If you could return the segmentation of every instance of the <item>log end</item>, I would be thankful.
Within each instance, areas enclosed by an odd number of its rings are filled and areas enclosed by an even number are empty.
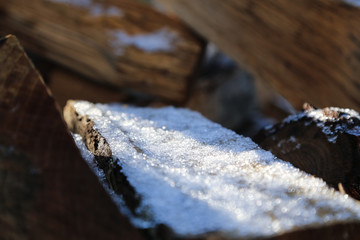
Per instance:
[[[346,193],[355,198],[360,199],[359,191],[360,159],[360,114],[353,110],[331,107],[320,109],[305,103],[301,112],[297,114],[289,116],[280,123],[264,129],[255,137],[255,141],[263,148],[271,151],[274,155],[283,160],[291,163],[295,166],[306,172],[322,178],[331,186],[338,189],[340,183],[343,187]]]

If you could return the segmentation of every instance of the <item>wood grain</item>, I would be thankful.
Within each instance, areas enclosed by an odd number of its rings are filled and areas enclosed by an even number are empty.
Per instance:
[[[142,239],[139,233],[118,210],[87,165],[81,156],[68,130],[55,101],[46,87],[41,77],[32,64],[14,36],[8,36],[0,40],[0,239]]]
[[[227,1],[205,0],[192,1],[180,0],[170,0],[168,2],[181,18],[206,38],[214,43],[222,50],[253,73],[259,80],[275,89],[293,104],[295,108],[300,109],[303,102],[307,101],[319,107],[333,106],[348,107],[360,111],[360,9],[339,0],[309,0],[297,1],[289,0],[259,1],[245,0],[241,1],[231,0]]]
[[[197,65],[201,58],[203,47],[202,41],[191,32],[184,24],[173,18],[160,13],[150,7],[136,1],[126,0],[115,1],[79,0],[70,1],[48,0],[16,0],[12,1],[2,1],[0,5],[0,34],[15,34],[26,48],[39,55],[60,64],[93,80],[114,87],[131,89],[177,102],[181,102],[186,98],[189,81],[196,70]]]

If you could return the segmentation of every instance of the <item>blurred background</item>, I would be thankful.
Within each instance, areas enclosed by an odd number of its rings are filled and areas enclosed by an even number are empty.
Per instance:
[[[243,135],[252,136],[267,124],[274,123],[299,110],[305,101],[319,107],[336,106],[360,109],[360,64],[360,20],[359,1],[312,0],[292,1],[288,0],[270,1],[208,1],[150,0],[146,1],[120,0],[0,0],[0,32],[2,36],[12,34],[16,35],[34,62],[59,105],[63,107],[68,99],[82,99],[94,102],[119,102],[142,106],[159,107],[169,105],[188,108],[198,111],[208,118]]]

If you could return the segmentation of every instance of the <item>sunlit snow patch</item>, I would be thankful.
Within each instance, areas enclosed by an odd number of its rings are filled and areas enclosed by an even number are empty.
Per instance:
[[[176,33],[165,28],[162,28],[151,33],[139,34],[131,35],[126,32],[122,30],[112,30],[108,32],[112,35],[114,39],[110,42],[110,46],[117,50],[116,54],[123,55],[123,48],[129,46],[133,46],[146,52],[152,53],[153,52],[162,52],[173,51],[175,47],[175,43],[178,36]]]
[[[106,5],[102,4],[101,2],[97,2],[90,0],[52,0],[53,2],[62,3],[82,8],[86,9],[89,11],[90,15],[95,17],[102,16],[114,16],[121,17],[125,14],[124,13],[121,9],[114,6]]]
[[[237,236],[246,237],[254,237],[274,235],[296,228],[331,224],[339,221],[360,219],[360,207],[357,202],[327,187],[324,181],[309,175],[274,157],[271,153],[261,149],[250,139],[236,134],[206,119],[199,114],[188,110],[169,107],[157,109],[129,107],[115,104],[111,105],[93,104],[82,101],[74,105],[80,114],[89,116],[96,123],[96,128],[107,140],[113,152],[114,157],[118,159],[129,182],[142,197],[142,209],[148,209],[151,225],[162,223],[169,226],[179,235],[195,235],[215,231],[220,231]],[[132,217],[133,223],[140,227],[144,227],[139,219]],[[85,156],[87,151],[83,146],[82,151]]]

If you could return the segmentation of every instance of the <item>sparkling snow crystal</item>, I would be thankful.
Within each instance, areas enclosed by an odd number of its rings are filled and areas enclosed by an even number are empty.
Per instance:
[[[356,201],[327,187],[324,181],[311,176],[276,158],[269,152],[261,149],[251,140],[235,133],[207,120],[199,114],[185,109],[178,109],[171,107],[156,109],[131,107],[120,105],[111,105],[93,104],[81,101],[76,103],[75,107],[80,114],[87,115],[95,122],[97,130],[107,139],[113,152],[114,157],[118,159],[130,183],[142,197],[142,209],[148,209],[151,224],[163,223],[171,227],[176,233],[194,235],[219,230],[236,236],[253,237],[278,234],[295,228],[333,223],[338,221],[360,219],[360,206]],[[90,160],[86,149],[82,147],[84,157]],[[139,226],[144,226],[133,216],[132,221]]]

